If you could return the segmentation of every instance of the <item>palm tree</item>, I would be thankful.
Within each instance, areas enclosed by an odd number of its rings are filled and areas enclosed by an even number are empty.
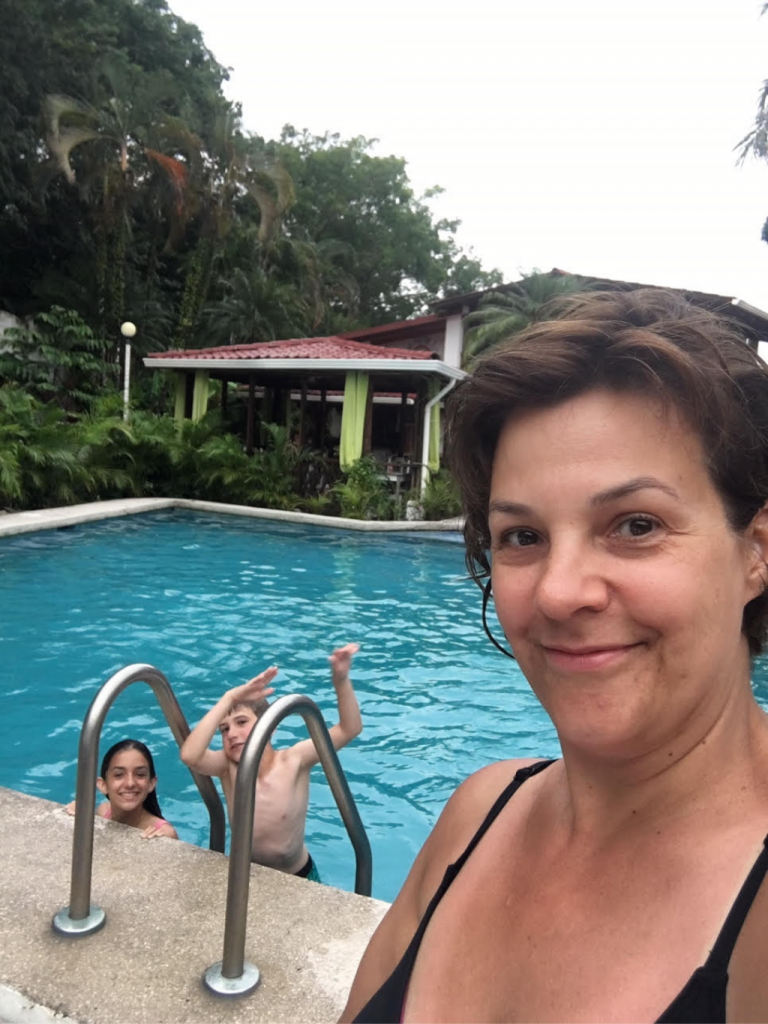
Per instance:
[[[248,270],[235,266],[222,283],[224,294],[220,299],[209,304],[203,312],[202,320],[208,344],[240,344],[269,341],[279,338],[305,337],[310,325],[310,310],[294,286],[265,275],[257,265]]]
[[[280,161],[261,152],[255,141],[242,134],[237,116],[230,110],[218,117],[210,147],[206,149],[199,141],[196,154],[190,138],[187,151],[196,171],[189,190],[195,194],[200,224],[198,241],[189,258],[173,347],[184,349],[193,342],[210,289],[216,263],[221,256],[224,242],[237,218],[239,205],[249,197],[259,208],[259,221],[252,258],[262,272],[266,272],[280,247],[283,216],[296,199],[292,178]]]
[[[149,145],[152,135],[164,139],[170,131],[160,106],[168,90],[166,80],[152,76],[137,77],[130,67],[113,55],[104,61],[100,78],[109,85],[101,98],[93,104],[63,94],[49,94],[44,98],[45,141],[51,156],[48,170],[54,174],[63,174],[69,184],[76,185],[93,214],[96,249],[96,285],[103,329],[113,337],[124,316],[126,252],[131,230],[131,204],[157,177],[153,170],[161,171],[162,186],[168,197],[163,204],[171,224],[169,238],[173,236],[173,224],[181,217],[188,180],[188,169],[184,162]],[[75,150],[80,154],[77,173],[70,160]]]
[[[574,275],[556,275],[535,270],[502,291],[489,292],[481,299],[479,307],[467,317],[468,331],[463,356],[465,365],[471,368],[480,356],[506,341],[537,320],[547,319],[549,304],[558,297],[583,290],[588,286],[582,279]]]

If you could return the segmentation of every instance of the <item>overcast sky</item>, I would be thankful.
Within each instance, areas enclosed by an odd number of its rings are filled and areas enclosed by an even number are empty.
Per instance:
[[[768,164],[751,161],[737,168],[733,147],[751,127],[760,83],[768,76],[768,14],[760,19],[760,0],[476,0],[459,4],[426,0],[295,0],[290,4],[245,5],[241,0],[168,0],[175,13],[199,26],[218,61],[233,69],[227,95],[242,102],[245,127],[270,138],[286,123],[320,134],[328,131],[379,138],[377,153],[404,156],[416,191],[439,183],[447,192],[432,204],[438,215],[461,218],[460,243],[513,280],[521,270],[560,268],[575,272],[735,295],[768,310],[768,246],[759,239],[768,211]]]

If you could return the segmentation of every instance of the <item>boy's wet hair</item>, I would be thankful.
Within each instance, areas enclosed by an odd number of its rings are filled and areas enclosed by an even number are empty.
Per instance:
[[[238,701],[230,706],[227,715],[231,715],[239,708],[244,708],[253,712],[258,719],[269,708],[270,704],[267,698],[262,697],[252,701]]]

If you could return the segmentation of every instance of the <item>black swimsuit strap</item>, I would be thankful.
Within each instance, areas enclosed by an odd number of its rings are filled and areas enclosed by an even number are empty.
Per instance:
[[[760,887],[768,871],[768,836],[766,836],[763,848],[743,884],[730,910],[703,968],[727,972],[729,962],[742,927]]]
[[[480,826],[459,858],[448,866],[446,873],[451,872],[453,878],[456,875],[519,787],[529,778],[535,775],[553,763],[552,759],[540,761],[518,770],[513,779],[496,800]]]

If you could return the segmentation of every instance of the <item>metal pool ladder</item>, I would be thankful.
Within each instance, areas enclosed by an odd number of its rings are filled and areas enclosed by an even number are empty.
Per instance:
[[[133,664],[122,669],[105,682],[96,695],[86,713],[79,742],[70,898],[69,905],[53,916],[52,926],[57,933],[70,937],[85,936],[98,930],[105,924],[106,916],[104,909],[90,903],[92,872],[97,754],[101,732],[106,715],[117,696],[132,683],[143,681],[149,685],[157,699],[179,748],[191,731],[166,676],[149,664]],[[224,853],[226,827],[223,806],[211,778],[190,772],[207,807],[210,819],[210,849]]]
[[[354,849],[356,858],[355,893],[367,896],[371,894],[372,872],[372,855],[369,841],[321,712],[316,703],[306,696],[289,695],[277,699],[259,719],[242,750],[235,787],[224,936],[223,959],[210,967],[203,973],[203,982],[210,991],[220,996],[242,996],[254,990],[260,982],[260,972],[254,964],[245,961],[244,952],[250,878],[253,826],[256,798],[256,784],[260,762],[269,739],[280,722],[292,713],[301,715],[311,736]]]

